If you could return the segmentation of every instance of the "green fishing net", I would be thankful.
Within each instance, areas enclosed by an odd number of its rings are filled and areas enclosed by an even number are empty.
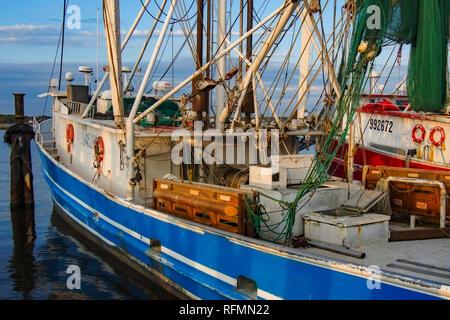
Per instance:
[[[333,121],[327,135],[320,140],[320,146],[293,203],[280,202],[280,207],[287,212],[282,230],[275,232],[278,236],[272,241],[277,242],[281,240],[288,241],[291,237],[296,214],[307,201],[307,194],[312,195],[314,191],[328,179],[331,166],[340,146],[344,144],[348,129],[353,120],[365,87],[367,83],[368,75],[373,67],[373,59],[380,53],[381,47],[395,43],[410,44],[412,48],[409,63],[408,92],[410,101],[415,110],[434,111],[441,111],[445,105],[447,90],[447,52],[449,0],[355,0],[354,19],[351,42],[347,52],[343,55],[337,78],[342,89],[342,93],[336,104],[329,106]],[[247,205],[252,217],[259,217],[254,226],[262,227],[264,220]],[[367,50],[359,52],[359,46],[367,41]],[[336,138],[341,129],[341,135],[336,144]],[[381,16],[376,20],[377,12]]]
[[[447,100],[447,79],[448,75],[447,62],[450,0],[359,0],[357,4],[357,13],[361,15],[361,10],[365,10],[371,6],[380,7],[382,28],[376,29],[367,29],[364,38],[369,41],[383,38],[386,45],[393,42],[411,45],[411,49],[408,70],[407,87],[409,99],[413,109],[417,111],[438,112],[444,110]]]
[[[447,61],[448,25],[449,27],[448,17],[450,5],[448,0],[416,0],[419,4],[418,8],[417,31],[416,39],[412,44],[408,71],[407,88],[411,105],[415,111],[437,112],[444,109],[447,101]]]

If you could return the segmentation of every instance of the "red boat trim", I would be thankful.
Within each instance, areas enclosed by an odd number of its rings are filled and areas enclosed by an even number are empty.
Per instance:
[[[406,168],[406,161],[405,157],[380,150],[367,147],[363,148],[359,146],[354,157],[354,166],[353,179],[361,181],[362,179],[362,173],[364,165],[381,166],[389,166],[402,168]],[[341,154],[346,154],[348,146],[348,144],[344,144],[338,151],[329,170],[329,174],[337,177],[344,178],[346,177],[345,171],[346,169],[344,160],[339,157],[343,149],[344,152]],[[450,171],[450,165],[434,163],[428,161],[417,159],[410,159],[409,167],[411,168],[433,170]],[[335,141],[335,146],[338,144]]]
[[[362,113],[377,114],[389,116],[393,116],[397,117],[414,119],[427,120],[434,121],[436,120],[432,117],[421,115],[414,113],[409,112],[405,113],[402,111],[394,111],[374,110],[368,111],[361,109],[363,108],[358,108],[357,111],[358,112]]]

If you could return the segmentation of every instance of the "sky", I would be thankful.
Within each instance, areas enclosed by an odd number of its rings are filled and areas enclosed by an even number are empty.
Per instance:
[[[17,0],[13,1],[3,1],[0,16],[0,114],[14,113],[12,92],[25,92],[25,114],[41,115],[45,105],[45,99],[38,99],[37,95],[46,91],[51,75],[62,23],[63,0]],[[77,6],[80,10],[81,24],[79,29],[66,28],[63,75],[70,70],[75,76],[75,82],[83,82],[83,75],[76,71],[81,64],[94,68],[94,78],[97,78],[97,13],[99,12],[100,22],[99,45],[100,43],[99,56],[100,77],[102,77],[101,67],[107,63],[107,59],[103,34],[102,7],[102,0],[69,0],[68,6]],[[123,54],[124,65],[132,67],[153,21],[146,12]],[[122,38],[124,37],[142,6],[141,0],[120,0]],[[174,74],[168,74],[165,78],[174,78],[174,82],[182,81],[195,68],[186,49],[173,68]],[[157,73],[163,72],[174,52],[171,48],[172,41],[176,51],[184,40],[181,30],[177,25],[173,31],[173,35],[163,55]],[[281,1],[255,1],[255,9],[260,17],[264,17],[280,5]],[[152,50],[148,50],[143,60],[143,68],[148,64]],[[179,0],[179,6],[190,7],[192,0]],[[74,12],[67,12],[67,26],[73,22]],[[240,1],[234,0],[230,2],[232,12],[237,9]],[[276,53],[274,60],[281,62],[284,56],[282,51]],[[54,70],[53,77],[58,77],[59,73],[59,56]],[[157,9],[152,0],[148,10],[156,15]],[[327,28],[333,19],[329,14],[324,20]],[[192,17],[195,10],[194,5],[187,17]],[[155,46],[155,40],[151,40],[149,49]],[[48,103],[44,112],[48,113],[49,109]],[[157,28],[157,35],[161,27],[160,23]],[[267,3],[260,6],[260,2]]]
[[[41,115],[45,99],[38,99],[37,95],[46,91],[51,74],[62,23],[63,0],[17,0],[13,1],[3,1],[0,13],[0,65],[1,69],[0,78],[0,113],[13,113],[13,92],[26,92],[25,103],[26,114]],[[98,0],[69,0],[68,7],[75,5],[80,8],[81,24],[80,29],[71,29],[69,24],[74,11],[69,11],[66,17],[67,21],[66,27],[63,75],[70,70],[75,76],[75,82],[83,82],[83,75],[77,72],[78,66],[83,65],[91,66],[96,72],[97,66],[97,11],[100,18],[99,56],[100,68],[108,62],[105,49],[105,40],[103,36],[102,1]],[[145,14],[136,31],[137,36],[130,42],[124,56],[124,61],[134,61],[137,57],[139,48],[144,39],[145,31],[150,29],[151,21],[149,15]],[[122,35],[126,32],[132,24],[141,7],[140,0],[120,0]],[[59,76],[59,56],[58,63],[54,71],[54,78]],[[176,41],[182,38],[178,37]]]

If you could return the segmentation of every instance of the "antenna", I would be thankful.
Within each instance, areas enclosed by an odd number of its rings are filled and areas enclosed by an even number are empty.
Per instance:
[[[141,70],[142,70],[140,66],[137,67],[138,79],[138,87],[140,87],[140,78]]]
[[[93,73],[93,71],[91,67],[81,66],[80,66],[78,70],[80,72],[85,74],[85,85],[88,86],[89,84],[89,75]]]
[[[374,78],[376,83],[380,77],[380,75],[377,71],[373,70],[369,75],[370,82],[369,86],[370,84],[369,94],[375,94],[376,89],[374,87],[373,80]]]
[[[129,67],[125,66],[123,66],[122,69],[123,76],[124,78],[123,82],[125,83],[129,83],[127,81],[127,76],[130,72],[131,74],[131,69]]]
[[[57,87],[58,87],[59,83],[59,79],[57,78],[52,78],[50,81],[50,90],[51,92],[55,92]]]
[[[69,85],[74,79],[74,76],[72,72],[67,72],[65,75],[65,79],[68,83],[69,81]]]

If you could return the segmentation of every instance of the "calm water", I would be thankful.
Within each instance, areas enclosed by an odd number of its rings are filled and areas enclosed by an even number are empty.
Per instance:
[[[156,285],[140,277],[131,270],[124,268],[111,258],[88,243],[63,222],[53,212],[53,204],[48,187],[41,173],[39,156],[34,141],[32,147],[32,159],[33,163],[35,207],[34,212],[10,211],[9,198],[10,187],[9,148],[2,142],[5,131],[1,130],[0,135],[0,299],[149,299],[153,300],[168,299],[174,299],[174,297]],[[81,289],[68,290],[66,283],[71,274],[66,272],[69,265],[78,265],[81,272]],[[34,213],[34,227],[32,222]]]

